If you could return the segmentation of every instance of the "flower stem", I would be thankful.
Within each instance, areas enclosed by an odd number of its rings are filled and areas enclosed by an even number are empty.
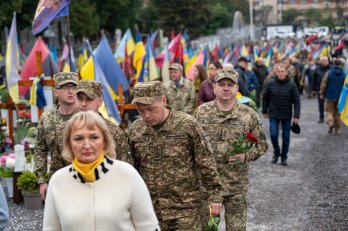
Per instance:
[[[230,163],[226,164],[222,170],[218,173],[219,176],[223,176],[223,174],[227,169],[230,165]]]

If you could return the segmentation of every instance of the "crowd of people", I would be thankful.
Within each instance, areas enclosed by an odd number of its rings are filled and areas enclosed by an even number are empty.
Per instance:
[[[277,163],[280,156],[281,165],[287,165],[291,126],[299,124],[301,105],[300,96],[305,90],[308,98],[317,97],[320,123],[327,117],[328,133],[340,134],[341,130],[337,106],[339,95],[343,86],[345,75],[342,65],[346,62],[341,57],[330,60],[326,55],[315,61],[303,62],[294,57],[273,64],[271,72],[265,65],[265,59],[259,58],[252,66],[248,57],[240,57],[235,65],[222,65],[217,61],[211,62],[206,70],[203,65],[196,65],[192,82],[185,78],[181,64],[173,63],[169,68],[171,78],[169,82],[152,81],[135,84],[132,103],[136,105],[139,116],[126,131],[104,118],[97,112],[102,103],[103,85],[96,81],[78,79],[78,74],[71,72],[62,72],[55,75],[54,94],[57,100],[57,107],[43,113],[38,124],[38,139],[34,150],[35,170],[40,186],[40,194],[45,203],[43,230],[50,230],[152,230],[205,230],[210,217],[219,216],[224,206],[226,230],[246,230],[247,216],[248,170],[249,162],[256,160],[266,153],[268,145],[258,112],[270,120],[270,138],[274,153],[271,163]],[[254,91],[256,96],[257,110],[239,102],[236,95],[250,96]],[[252,140],[247,148],[239,153],[231,154],[242,138]],[[281,124],[282,145],[281,148],[278,139]],[[49,154],[51,162],[46,162]]]

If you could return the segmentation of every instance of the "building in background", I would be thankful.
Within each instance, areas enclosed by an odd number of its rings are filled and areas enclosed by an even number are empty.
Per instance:
[[[278,4],[279,0],[255,0],[253,1],[254,13],[254,22],[263,25],[274,24],[281,23],[281,4]]]
[[[327,18],[332,19],[333,25],[346,25],[348,18],[348,1],[342,0],[335,1],[325,0],[253,0],[254,16],[254,21],[259,23],[263,25],[274,24],[279,24],[284,23],[284,15],[287,11],[292,10],[298,14],[294,21],[297,23],[301,23],[305,26],[321,26],[319,20],[313,20],[316,16],[320,15],[321,18]],[[309,14],[308,11],[312,11]]]
[[[334,24],[339,25],[344,25],[346,20],[348,17],[348,1],[342,0],[333,1],[325,0],[283,0],[282,3],[283,11],[292,9],[296,9],[297,11],[304,12],[312,10],[315,10],[315,13],[322,16],[330,18],[332,17]],[[306,21],[306,14],[304,13],[304,16],[302,16],[302,20],[306,22],[312,26],[318,26],[313,24],[319,23],[317,22],[311,22],[307,17]]]

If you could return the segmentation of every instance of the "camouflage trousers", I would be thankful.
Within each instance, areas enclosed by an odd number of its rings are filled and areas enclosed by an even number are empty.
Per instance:
[[[327,123],[329,127],[331,127],[335,128],[336,131],[340,130],[340,115],[338,111],[337,104],[338,106],[338,100],[330,100],[326,99],[325,102],[325,109],[327,117]]]
[[[200,214],[201,220],[202,231],[206,230],[207,225],[210,218],[209,210],[210,212],[209,203],[206,195],[203,199],[202,197],[202,206],[200,210]]]
[[[166,220],[164,221],[160,219],[159,220],[161,231],[200,231],[202,230],[201,223],[200,215],[199,214],[195,214],[189,217],[184,217],[170,220]]]
[[[245,231],[246,229],[247,217],[247,193],[243,194],[242,192],[241,194],[237,194],[233,196],[224,198],[225,216],[226,227],[226,231]]]

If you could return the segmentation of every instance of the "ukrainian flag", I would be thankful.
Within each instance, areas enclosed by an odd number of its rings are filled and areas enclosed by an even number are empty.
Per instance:
[[[143,79],[139,78],[142,71],[143,65],[143,58],[145,57],[146,53],[146,51],[140,34],[137,30],[136,37],[136,42],[134,52],[133,64],[136,70],[136,75],[135,73],[136,81],[138,82],[142,82],[145,80]]]
[[[16,13],[14,13],[12,22],[9,36],[7,41],[6,62],[6,66],[7,86],[8,90],[13,102],[18,103],[19,98],[18,87],[18,80],[20,80],[20,76],[18,72],[19,68],[19,58],[18,43],[17,39],[16,18]]]
[[[347,126],[348,126],[348,75],[345,79],[344,85],[341,93],[338,105],[338,109],[341,114],[340,117],[341,121]]]
[[[125,55],[130,56],[134,51],[135,44],[132,35],[131,30],[128,28],[126,32],[122,38],[120,43],[114,55],[118,63],[120,63],[124,61],[125,57]],[[126,53],[127,50],[127,55]]]

